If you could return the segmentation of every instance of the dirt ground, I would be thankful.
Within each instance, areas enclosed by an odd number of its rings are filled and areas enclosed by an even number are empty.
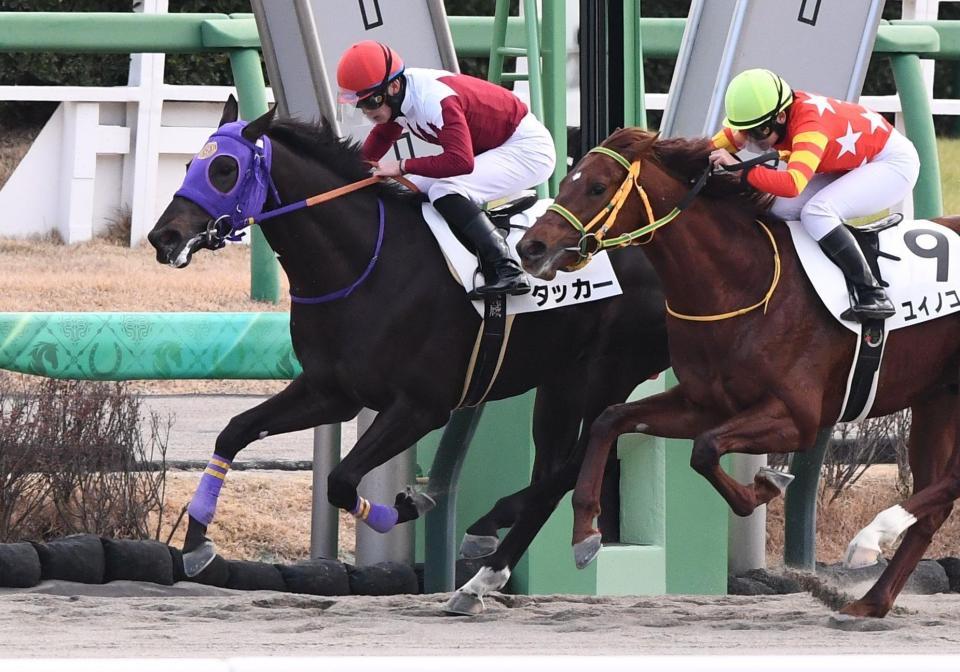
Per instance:
[[[488,596],[485,614],[475,618],[445,617],[440,610],[447,594],[385,597],[323,597],[267,592],[239,592],[183,583],[168,587],[119,581],[101,587],[48,582],[31,592],[0,592],[0,657],[177,657],[363,655],[454,655],[817,654],[960,654],[960,595],[901,596],[898,613],[865,622],[837,622],[833,611],[808,593],[760,597],[671,595],[654,597]]]

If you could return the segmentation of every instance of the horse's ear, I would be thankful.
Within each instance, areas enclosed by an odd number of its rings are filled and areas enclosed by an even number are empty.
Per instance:
[[[234,122],[238,119],[238,103],[233,94],[230,94],[225,104],[218,127],[222,127],[224,124]]]
[[[245,126],[241,133],[244,138],[251,142],[257,142],[255,141],[264,135],[271,124],[275,116],[277,107],[274,105],[265,113]]]

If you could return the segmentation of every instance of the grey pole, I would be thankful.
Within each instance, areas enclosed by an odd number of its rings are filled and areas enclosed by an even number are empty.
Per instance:
[[[414,540],[415,528],[413,524],[403,524],[384,534],[374,531],[358,520],[356,530],[356,565],[361,566],[390,560],[410,564],[414,564]],[[358,490],[361,496],[374,502],[392,505],[397,494],[414,481],[415,473],[415,451],[408,449],[366,475],[363,479]],[[376,416],[376,412],[364,408],[358,417],[358,437],[362,435],[370,426]]]
[[[762,506],[746,517],[741,517],[731,512],[729,516],[728,531],[728,571],[737,574],[748,570],[766,567],[765,547],[766,541],[766,506]],[[731,476],[740,483],[751,483],[758,470],[766,465],[767,460],[765,455],[756,455],[734,454],[731,458]]]
[[[340,461],[341,424],[317,426],[314,431],[312,480],[313,484],[310,557],[336,559],[338,551],[338,533],[339,513],[337,508],[329,504],[327,496],[327,476]]]

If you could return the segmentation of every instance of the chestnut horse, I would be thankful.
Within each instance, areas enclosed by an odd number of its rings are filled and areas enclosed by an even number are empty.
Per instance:
[[[382,183],[308,208],[296,209],[302,199],[369,178],[369,169],[356,144],[337,138],[329,126],[273,119],[272,111],[245,125],[237,123],[237,104],[232,98],[225,107],[217,135],[191,164],[193,192],[175,196],[148,236],[159,262],[183,269],[197,250],[222,246],[233,211],[263,219],[261,229],[287,275],[293,296],[290,322],[292,345],[304,371],[285,390],[234,418],[216,439],[216,455],[231,462],[245,446],[263,437],[351,419],[363,406],[379,411],[375,421],[327,478],[328,499],[334,506],[350,511],[358,502],[357,487],[363,476],[445,423],[459,403],[481,320],[447,267],[439,247],[423,219],[420,200]],[[638,383],[668,367],[662,293],[652,268],[639,248],[615,260],[624,296],[517,316],[500,371],[488,394],[488,400],[504,399],[537,387],[533,427],[537,453],[531,481],[550,480],[551,472],[588,439],[586,430],[607,405],[624,400]],[[528,488],[499,500],[492,510],[469,527],[461,553],[514,566],[557,504]],[[184,549],[185,562],[196,574],[214,559],[215,549],[206,536],[207,524],[191,513]],[[393,516],[382,527],[409,521],[422,513],[422,498],[401,492],[393,505],[372,503]],[[190,197],[219,204],[224,215],[216,220]],[[550,366],[557,359],[571,362],[566,368]],[[509,528],[501,543],[497,530]]]
[[[693,439],[691,466],[714,486],[737,515],[745,516],[780,493],[787,483],[770,470],[761,471],[749,485],[739,484],[720,467],[720,458],[727,453],[789,453],[813,445],[817,431],[837,420],[856,338],[825,311],[800,265],[787,227],[765,212],[769,197],[744,191],[730,175],[713,176],[698,195],[690,184],[708,168],[709,140],[662,139],[636,128],[617,130],[586,157],[561,184],[555,208],[545,213],[517,244],[525,270],[544,280],[589,261],[590,253],[601,247],[642,244],[665,288],[671,361],[679,384],[667,392],[636,402],[611,406],[594,422],[574,493],[574,551],[579,567],[595,558],[601,537],[592,524],[600,509],[601,474],[609,452],[619,434],[637,431],[663,437]],[[914,478],[915,497],[877,517],[873,537],[890,541],[910,527],[886,570],[865,596],[843,607],[843,614],[884,617],[951,509],[958,483],[956,461],[958,364],[960,360],[959,318],[956,314],[890,332],[871,417],[910,407],[914,413],[908,454]],[[960,229],[958,217],[936,220],[954,230]],[[590,231],[593,218],[604,221],[598,230]]]

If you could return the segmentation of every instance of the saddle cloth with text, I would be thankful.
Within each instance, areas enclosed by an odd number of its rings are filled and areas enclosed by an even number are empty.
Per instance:
[[[507,315],[540,311],[618,296],[622,291],[606,252],[594,255],[591,262],[577,272],[559,272],[551,282],[529,277],[532,291],[526,295],[510,296],[507,302]],[[467,291],[484,282],[478,268],[477,257],[463,246],[453,233],[444,219],[428,202],[422,206],[424,217],[442,250],[454,277]],[[542,199],[529,209],[510,218],[511,228],[507,241],[513,258],[518,260],[515,246],[524,233],[545,210],[552,200]],[[484,304],[481,299],[472,302],[479,315],[484,315]]]

